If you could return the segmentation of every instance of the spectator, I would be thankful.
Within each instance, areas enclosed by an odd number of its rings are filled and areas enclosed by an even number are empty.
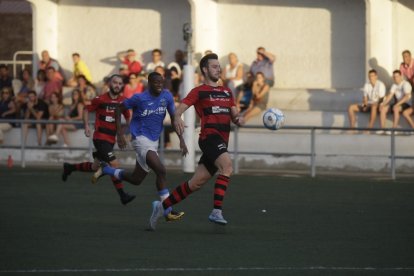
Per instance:
[[[174,99],[175,102],[179,102],[179,92],[181,81],[182,72],[180,67],[178,63],[174,62],[171,62],[167,67],[167,68],[169,72],[170,85],[169,89],[173,95]]]
[[[363,102],[359,104],[351,104],[348,109],[348,113],[350,125],[351,128],[355,128],[356,121],[355,112],[369,112],[370,116],[368,128],[373,128],[378,111],[379,105],[382,101],[386,93],[386,89],[385,85],[382,81],[378,80],[378,76],[377,71],[373,69],[369,71],[368,75],[369,81],[364,85],[363,92]]]
[[[42,51],[41,56],[42,58],[40,62],[39,68],[48,71],[46,70],[50,67],[53,67],[55,70],[56,79],[58,79],[63,83],[61,84],[65,83],[65,77],[63,69],[57,60],[50,57],[49,53],[47,50],[43,50],[45,51]]]
[[[159,49],[155,49],[153,50],[152,51],[152,61],[146,65],[146,73],[148,74],[156,70],[154,69],[159,66],[164,67],[166,66],[162,60],[162,51]]]
[[[128,76],[129,74],[130,73],[134,73],[139,74],[142,70],[142,66],[140,62],[136,60],[136,54],[134,50],[132,49],[130,49],[126,51],[128,52],[123,52],[118,55],[118,57],[121,61],[123,65],[124,63],[128,68],[124,75]]]
[[[83,98],[83,102],[86,104],[88,104],[90,103],[92,99],[96,97],[96,87],[86,79],[86,77],[82,75],[79,75],[77,78],[77,82],[78,84],[76,88],[77,90],[81,91],[81,97]]]
[[[33,120],[47,120],[49,117],[48,111],[48,107],[47,103],[37,97],[36,91],[28,91],[28,101],[25,108],[25,114],[23,118]],[[37,132],[37,142],[39,146],[42,145],[42,136],[43,128],[42,124],[38,123],[34,124],[32,123],[24,123],[22,126],[25,139],[27,142],[28,128],[35,125]]]
[[[60,120],[64,118],[64,107],[62,101],[62,95],[56,92],[53,92],[51,96],[51,101],[49,105],[48,112],[49,110],[49,120]],[[46,132],[47,136],[48,137],[54,133],[55,131],[55,124],[47,124],[46,128]]]
[[[413,113],[414,115],[414,110],[412,106],[402,112],[403,116],[407,121],[409,125],[413,128],[414,128],[414,122],[412,118],[411,117]],[[413,133],[410,133],[412,132],[408,133],[410,135]]]
[[[234,94],[237,92],[236,87],[237,87],[243,83],[243,65],[239,62],[236,54],[232,53],[231,52],[228,56],[228,63],[225,67],[222,73],[222,78],[225,86],[226,86],[231,89]]]
[[[12,91],[10,87],[4,87],[1,89],[0,108],[0,119],[15,119],[16,117],[16,106],[13,100],[12,99]],[[12,128],[12,124],[4,122],[0,123],[0,144],[2,144],[4,140],[4,132],[8,131]]]
[[[243,115],[246,122],[250,119],[266,109],[269,96],[269,92],[270,88],[269,84],[266,81],[264,74],[261,72],[257,72],[256,75],[255,79],[252,86],[252,91],[253,93],[252,98],[253,98],[249,106],[246,111]]]
[[[62,83],[55,73],[56,73],[55,68],[51,66],[47,68],[46,72],[46,76],[47,80],[44,87],[44,92],[42,97],[40,98],[43,100],[47,103],[50,103],[50,98],[52,94],[52,93],[57,92],[61,94],[62,94]]]
[[[390,93],[386,96],[384,100],[380,105],[380,120],[381,128],[385,127],[386,116],[388,111],[392,110],[394,116],[393,123],[393,128],[397,128],[399,123],[400,113],[411,107],[411,92],[412,88],[409,82],[403,79],[400,69],[393,72],[393,79],[394,83],[390,89]],[[394,98],[394,102],[391,106],[390,103]],[[384,133],[381,131],[377,133]],[[390,134],[388,131],[386,134]]]
[[[72,87],[74,87],[78,85],[77,81],[77,77],[81,75],[85,77],[88,82],[92,83],[92,77],[89,69],[85,62],[80,58],[80,54],[78,53],[73,53],[72,55],[72,59],[74,64],[73,73],[73,77],[68,81],[68,85]]]
[[[411,55],[411,53],[409,50],[405,50],[402,52],[403,60],[403,61],[400,66],[400,70],[403,77],[409,82],[410,82],[411,86],[414,86],[414,60]]]
[[[19,92],[17,93],[16,97],[16,101],[19,106],[26,102],[27,98],[27,93],[32,90],[34,90],[34,88],[35,84],[33,79],[32,79],[30,71],[28,69],[24,69],[22,72],[22,76],[21,81],[22,81],[22,85]]]
[[[9,70],[7,66],[5,64],[1,64],[0,67],[0,90],[4,88],[5,87],[12,87],[12,79],[9,74]]]
[[[68,137],[67,131],[74,131],[83,127],[83,124],[72,124],[69,122],[77,121],[81,121],[83,118],[84,103],[83,98],[81,95],[81,90],[75,89],[72,93],[72,105],[70,106],[69,115],[64,117],[65,123],[59,124],[56,129],[56,132],[48,137],[48,143],[56,143],[58,140],[58,136],[62,133],[64,143],[62,147],[67,147],[70,145]]]
[[[183,51],[179,49],[178,48],[175,52],[175,62],[179,65],[179,69],[182,70],[183,70],[183,68],[186,63],[186,58]]]
[[[44,94],[44,88],[47,82],[46,71],[42,69],[41,69],[37,71],[37,75],[34,86],[34,90],[37,94],[39,98],[43,98]]]
[[[123,95],[126,98],[131,98],[134,94],[138,94],[143,92],[144,87],[142,81],[142,77],[134,73],[131,73],[129,76],[129,80],[127,84],[124,86]]]
[[[236,101],[236,105],[239,111],[239,112],[243,112],[249,107],[252,100],[253,93],[252,90],[254,79],[253,75],[249,72],[247,72],[246,75],[246,80],[242,85],[237,87],[236,89],[238,90]]]
[[[252,62],[250,69],[251,72],[255,77],[258,72],[262,72],[264,75],[269,86],[272,87],[274,86],[274,72],[273,65],[276,59],[275,55],[267,51],[266,51],[264,47],[259,47],[257,50],[257,56],[256,60]]]

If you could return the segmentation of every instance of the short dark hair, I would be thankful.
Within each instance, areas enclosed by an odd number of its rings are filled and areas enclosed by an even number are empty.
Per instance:
[[[202,73],[204,75],[203,69],[204,67],[208,67],[208,61],[211,60],[218,60],[218,58],[217,54],[214,53],[208,54],[201,58],[199,66]]]
[[[400,76],[401,75],[401,71],[399,70],[395,70],[394,69],[393,74],[397,74],[397,72]]]
[[[118,77],[122,79],[123,81],[123,76],[119,74],[112,74],[112,75],[108,77],[108,81],[111,82],[114,77]]]
[[[158,54],[162,55],[162,50],[157,48],[152,50],[152,54],[156,53],[160,53]]]
[[[8,67],[4,64],[0,64],[0,69],[4,68],[8,69]]]
[[[75,56],[80,57],[80,54],[76,52],[77,53],[73,53],[72,56],[73,58]]]
[[[374,69],[370,69],[372,70],[369,70],[368,74],[375,73],[377,76],[377,71]]]
[[[33,94],[36,96],[37,96],[37,95],[36,91],[32,90],[31,90],[27,92],[28,95]]]
[[[56,70],[53,66],[49,66],[49,68],[48,66],[46,70],[51,70],[56,71]]]
[[[404,50],[402,53],[402,55],[407,54],[411,55],[411,52],[408,50]]]
[[[151,81],[157,77],[159,77],[163,78],[163,76],[157,72],[151,72],[148,76],[148,81]]]

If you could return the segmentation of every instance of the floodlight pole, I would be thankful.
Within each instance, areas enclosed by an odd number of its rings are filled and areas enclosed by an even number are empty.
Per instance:
[[[193,173],[195,170],[195,112],[194,107],[190,107],[184,114],[184,122],[186,127],[184,133],[184,139],[186,143],[188,151],[188,155],[185,157],[183,157],[183,171],[187,173]],[[187,53],[187,63],[184,67],[183,72],[183,90],[181,96],[183,98],[188,95],[188,94],[194,86],[194,68],[192,65],[192,57],[193,51],[191,42],[192,34],[192,29],[190,23],[185,23],[183,26],[183,31],[184,39],[186,43]]]

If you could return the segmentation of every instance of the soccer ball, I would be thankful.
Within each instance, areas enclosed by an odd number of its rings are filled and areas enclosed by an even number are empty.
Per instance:
[[[265,127],[271,130],[275,130],[279,129],[284,125],[285,117],[282,111],[276,108],[270,108],[264,113],[263,118],[263,123]]]

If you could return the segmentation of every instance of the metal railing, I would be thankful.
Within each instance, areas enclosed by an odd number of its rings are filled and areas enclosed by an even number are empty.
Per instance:
[[[297,153],[282,153],[286,156],[302,156],[309,157],[310,167],[310,177],[316,177],[316,159],[317,155],[316,148],[316,139],[318,130],[333,131],[390,131],[390,154],[387,156],[390,160],[390,174],[392,179],[396,179],[396,159],[414,159],[414,156],[400,156],[396,155],[396,141],[395,143],[396,132],[402,132],[413,133],[414,129],[376,128],[360,128],[338,127],[299,126],[284,126],[283,129],[288,130],[298,130],[309,131],[310,139],[310,147],[309,152]],[[239,150],[239,138],[240,132],[239,128],[232,126],[233,136],[233,151],[228,151],[233,155],[234,165],[234,172],[239,174],[239,156],[243,154],[251,154],[272,155],[276,152],[244,152]],[[19,119],[7,120],[1,119],[0,123],[35,124],[70,124],[83,125],[83,121],[73,121],[67,122],[59,120],[29,120]],[[52,147],[29,147],[32,148],[44,148],[70,150],[88,150],[91,157],[93,149],[92,135],[89,139],[88,147]],[[26,166],[25,151],[27,147],[25,137],[21,126],[21,143],[20,147],[21,151],[21,165],[23,168]],[[178,150],[164,149],[164,133],[161,133],[159,153],[161,159],[164,160],[164,152],[178,152]],[[244,126],[243,129],[263,129],[263,126]],[[90,128],[93,129],[94,122],[90,120]],[[8,147],[3,145],[0,148]]]
[[[12,65],[13,69],[13,78],[17,78],[17,67],[18,65],[21,66],[21,70],[25,69],[27,65],[32,65],[32,60],[17,60],[17,57],[20,55],[32,55],[35,53],[32,51],[18,51],[13,54],[13,60],[0,60],[0,64],[11,65]]]

